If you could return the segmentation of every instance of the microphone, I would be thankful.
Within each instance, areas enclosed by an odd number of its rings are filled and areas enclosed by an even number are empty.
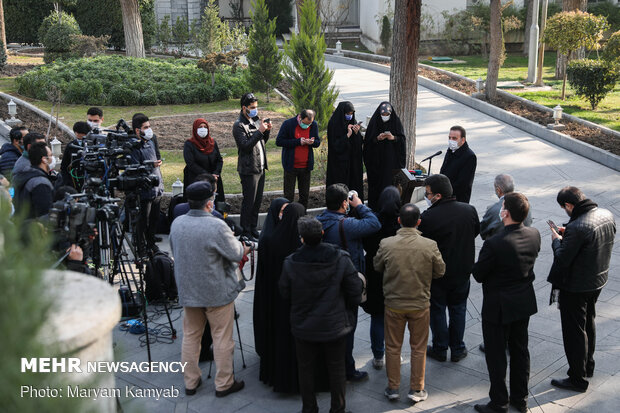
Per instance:
[[[442,154],[442,150],[438,151],[434,154],[430,156],[429,156],[421,161],[419,162],[421,163],[427,160],[432,159],[432,158],[441,154]]]

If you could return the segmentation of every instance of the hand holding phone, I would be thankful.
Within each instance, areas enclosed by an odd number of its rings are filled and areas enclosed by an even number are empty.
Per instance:
[[[547,223],[551,229],[552,228],[556,233],[560,234],[560,230],[555,223],[551,220],[547,220]]]

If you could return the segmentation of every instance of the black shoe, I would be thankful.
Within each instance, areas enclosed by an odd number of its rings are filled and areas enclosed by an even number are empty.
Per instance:
[[[228,395],[239,391],[243,389],[244,387],[244,381],[237,381],[235,380],[232,386],[225,390],[221,391],[216,391],[215,393],[216,397],[224,397]]]
[[[521,413],[527,413],[527,403],[523,401],[514,401],[510,400],[509,404],[515,409]]]
[[[485,353],[485,347],[484,343],[481,343],[479,346],[479,350],[484,353]]]
[[[347,376],[347,381],[352,382],[359,382],[365,380],[367,380],[369,377],[368,373],[364,371],[358,370],[356,370],[351,376]]]
[[[593,376],[593,371],[587,371],[585,375],[586,378],[592,378]]]
[[[490,403],[486,404],[477,404],[474,406],[475,410],[481,413],[505,413],[509,410],[507,409],[503,409],[495,407]]]
[[[431,345],[430,345],[428,346],[427,347],[427,357],[429,357],[436,360],[441,362],[445,362],[447,360],[447,356],[445,353],[441,354],[435,351]]]
[[[185,388],[185,394],[189,396],[194,395],[196,394],[197,390],[201,385],[202,384],[202,380],[203,379],[199,378],[199,381],[195,388],[191,389]]]
[[[468,356],[468,352],[466,348],[460,353],[458,354],[451,354],[451,361],[454,362],[458,362]]]
[[[579,392],[583,393],[587,391],[587,384],[584,388],[584,386],[577,385],[568,378],[564,378],[566,379],[552,379],[551,381],[551,385],[560,388],[567,390]]]

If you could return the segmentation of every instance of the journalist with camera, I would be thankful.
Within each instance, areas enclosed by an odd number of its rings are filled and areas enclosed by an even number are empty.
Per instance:
[[[245,287],[245,283],[237,278],[236,269],[240,260],[249,252],[250,248],[239,242],[225,222],[213,216],[214,202],[214,192],[209,182],[195,182],[186,189],[190,211],[174,220],[170,233],[170,243],[175,261],[175,274],[179,296],[179,302],[184,308],[182,355],[182,362],[188,362],[184,372],[185,391],[187,395],[194,395],[201,382],[201,372],[199,365],[200,344],[205,325],[208,320],[213,338],[213,349],[216,368],[215,383],[216,397],[222,397],[240,390],[244,387],[244,382],[235,380],[233,372],[234,343],[233,339],[234,301],[240,291]]]

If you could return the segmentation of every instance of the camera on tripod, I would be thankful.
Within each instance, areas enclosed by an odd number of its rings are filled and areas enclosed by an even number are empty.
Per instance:
[[[123,172],[118,177],[113,179],[109,179],[109,187],[114,188],[125,192],[143,189],[147,189],[158,186],[160,183],[159,177],[153,173],[154,165],[155,161],[144,161],[143,164],[127,166]]]
[[[49,220],[52,227],[56,232],[59,238],[67,240],[71,244],[83,244],[89,241],[91,237],[95,235],[97,209],[87,203],[79,202],[72,196],[67,199],[55,202],[49,212]]]

